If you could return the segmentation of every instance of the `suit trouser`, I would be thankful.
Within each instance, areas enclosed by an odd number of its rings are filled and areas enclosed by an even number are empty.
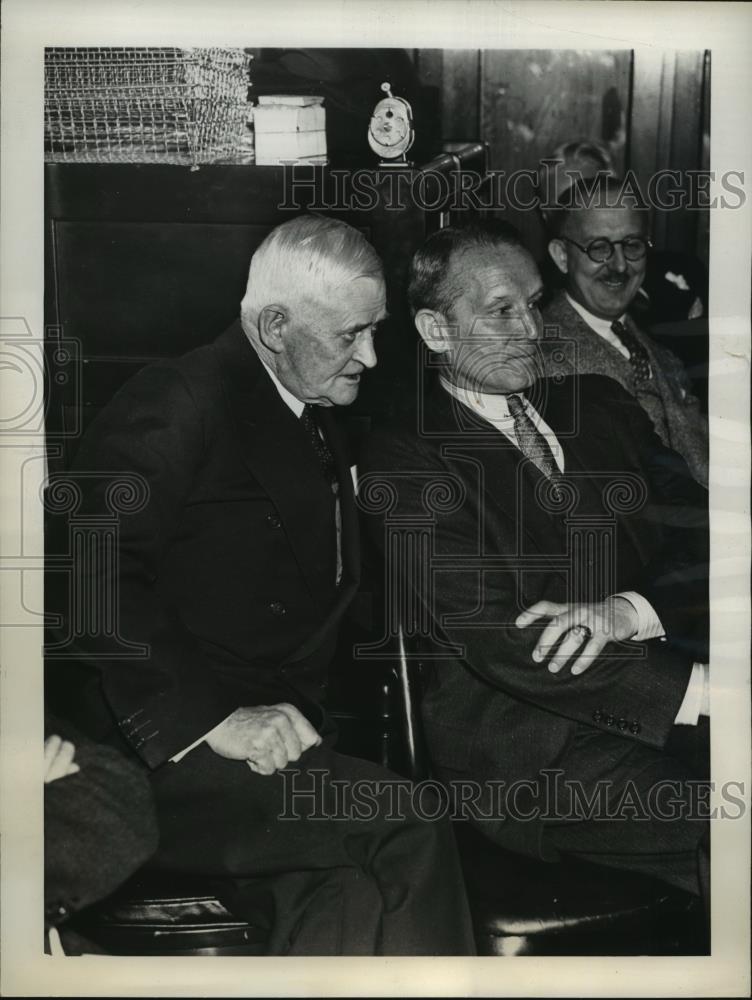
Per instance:
[[[592,793],[597,781],[608,781],[609,817],[601,815],[550,823],[545,829],[544,842],[558,851],[604,865],[645,873],[701,897],[709,905],[709,856],[710,832],[706,791],[709,778],[709,728],[707,719],[701,719],[698,726],[675,726],[663,752],[593,734],[593,739],[577,743],[564,760],[563,768],[574,774],[585,772],[589,774],[583,790]],[[594,769],[593,756],[601,748],[601,771]]]
[[[153,863],[160,868],[221,878],[220,896],[233,912],[270,929],[269,955],[465,955],[475,953],[471,923],[451,826],[446,819],[431,821],[421,818],[432,811],[424,807],[419,817],[404,794],[395,813],[394,782],[405,786],[405,780],[369,762],[338,754],[325,745],[308,750],[294,767],[267,777],[253,773],[244,761],[224,760],[203,743],[177,764],[167,764],[154,773],[153,780],[161,838],[160,848]],[[372,794],[357,818],[347,797],[354,783]]]
[[[523,795],[505,799],[497,808],[489,782],[483,805],[486,815],[472,820],[479,831],[504,848],[555,861],[571,856],[606,866],[644,873],[703,898],[707,908],[709,901],[709,831],[708,810],[709,734],[706,719],[699,727],[675,726],[665,748],[660,750],[583,725],[566,753],[534,780],[522,779]],[[442,771],[442,780],[469,776],[452,775]]]

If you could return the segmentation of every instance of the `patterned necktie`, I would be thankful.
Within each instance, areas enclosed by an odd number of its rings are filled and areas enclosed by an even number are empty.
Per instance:
[[[618,320],[611,323],[611,328],[629,352],[630,356],[629,361],[636,384],[648,381],[651,377],[650,362],[646,351],[633,332]]]
[[[327,444],[320,431],[317,415],[317,406],[306,404],[300,419],[303,426],[307,431],[310,441],[319,461],[325,477],[335,493],[337,488],[337,478],[334,458]]]
[[[538,468],[541,473],[549,479],[553,479],[560,475],[559,470],[548,442],[544,436],[526,413],[524,403],[519,395],[508,395],[507,402],[509,411],[513,418],[515,435],[521,452],[527,458]]]
[[[306,404],[300,418],[303,426],[307,432],[312,446],[320,463],[324,475],[334,495],[335,513],[336,547],[336,571],[335,582],[338,587],[342,579],[343,568],[342,553],[342,531],[341,508],[339,492],[339,485],[334,458],[325,439],[320,431],[317,414],[317,406]]]

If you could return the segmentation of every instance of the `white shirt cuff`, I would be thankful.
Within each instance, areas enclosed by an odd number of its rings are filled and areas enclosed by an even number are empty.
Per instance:
[[[225,718],[215,727],[199,738],[186,748],[172,756],[169,760],[170,762],[177,763],[182,760],[185,756],[202,743],[220,726],[223,725],[226,720]]]
[[[613,596],[621,597],[627,600],[634,607],[637,614],[638,626],[636,633],[631,637],[631,641],[640,642],[665,637],[665,630],[650,602],[636,592],[629,591],[619,593]]]
[[[694,663],[692,669],[686,693],[675,718],[675,725],[697,725],[700,715],[709,715],[709,672],[707,664]]]

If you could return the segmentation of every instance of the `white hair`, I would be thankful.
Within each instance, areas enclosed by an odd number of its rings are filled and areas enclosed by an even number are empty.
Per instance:
[[[357,277],[370,277],[383,281],[382,264],[375,250],[360,232],[342,221],[315,215],[303,215],[282,224],[270,232],[252,256],[246,291],[241,304],[241,315],[244,327],[256,328],[259,314],[268,305],[285,304],[311,297],[324,297],[334,288]]]

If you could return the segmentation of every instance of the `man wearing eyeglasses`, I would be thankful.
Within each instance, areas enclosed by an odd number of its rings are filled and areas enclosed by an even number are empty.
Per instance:
[[[548,215],[550,231],[549,253],[565,284],[543,313],[545,335],[541,346],[546,376],[593,373],[614,379],[636,398],[651,420],[663,443],[683,456],[696,480],[706,487],[708,480],[708,427],[681,361],[671,352],[655,343],[634,321],[629,310],[644,280],[649,249],[647,210],[633,207],[633,199],[621,197],[621,182],[602,174],[594,179],[578,181],[558,197],[559,208]]]

